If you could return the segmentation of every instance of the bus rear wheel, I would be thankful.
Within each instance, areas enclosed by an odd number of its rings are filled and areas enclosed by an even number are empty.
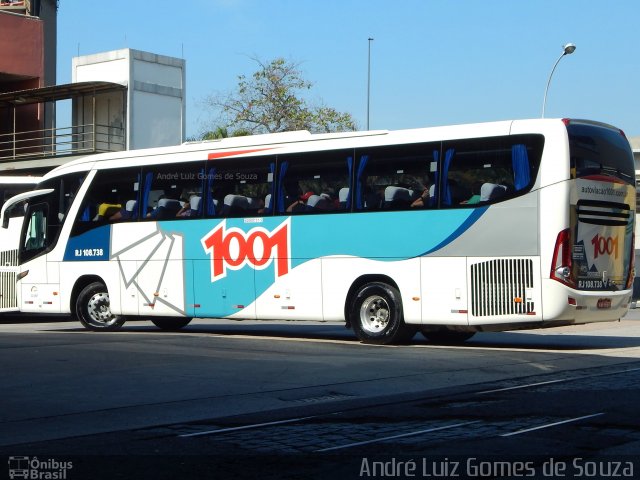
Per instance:
[[[149,320],[155,325],[162,330],[167,331],[177,331],[188,325],[191,322],[192,318],[176,317],[153,317]]]
[[[351,303],[350,314],[350,320],[357,338],[364,343],[382,345],[408,342],[416,334],[416,329],[404,323],[400,292],[394,287],[382,282],[373,282],[364,285],[358,290]]]
[[[449,330],[439,330],[435,331],[423,330],[421,332],[426,339],[432,343],[450,345],[461,344],[468,340],[475,335],[475,332],[464,332]]]
[[[77,298],[75,308],[75,316],[85,328],[94,331],[111,331],[118,330],[125,322],[125,317],[116,315],[111,312],[109,296],[106,286],[101,282],[94,282],[83,288]]]

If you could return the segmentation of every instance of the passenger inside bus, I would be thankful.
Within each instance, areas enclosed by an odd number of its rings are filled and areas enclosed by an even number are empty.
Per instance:
[[[413,191],[405,187],[393,186],[389,186],[385,188],[384,197],[384,208],[393,210],[404,209],[411,205],[411,199],[413,195]]]
[[[125,204],[126,205],[109,217],[109,221],[115,221],[135,219],[137,215],[137,200],[128,200]]]
[[[95,221],[109,219],[116,213],[119,212],[122,207],[121,203],[105,203],[100,204],[98,208],[98,213],[94,219]]]
[[[201,197],[198,195],[191,195],[188,200],[185,201],[180,209],[176,214],[176,217],[197,217],[200,213],[200,203]]]
[[[287,213],[301,213],[307,211],[307,202],[312,196],[316,196],[313,191],[308,191],[302,195],[295,201],[288,206],[286,210]]]
[[[484,183],[481,187],[480,193],[480,197],[479,202],[488,202],[503,197],[507,191],[507,187],[504,185],[492,183]]]
[[[323,193],[319,195],[312,194],[307,200],[306,205],[306,211],[310,213],[316,213],[328,211],[333,209],[333,203],[329,194]]]
[[[471,196],[467,199],[460,202],[461,205],[470,205],[479,203],[481,198],[480,192],[481,188],[481,184],[478,181],[474,182],[471,188]]]
[[[160,220],[174,218],[181,207],[181,202],[175,199],[163,198],[158,201],[158,205],[156,209],[152,212],[151,217]]]
[[[423,208],[429,206],[430,197],[432,196],[433,186],[430,181],[430,176],[426,175],[421,185],[422,190],[420,196],[414,200],[411,204],[411,208]]]

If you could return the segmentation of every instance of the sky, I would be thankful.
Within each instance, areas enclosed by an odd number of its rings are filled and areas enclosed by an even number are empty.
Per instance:
[[[367,84],[370,65],[369,124],[371,129],[396,129],[540,117],[545,89],[553,66],[569,41],[577,46],[574,54],[563,57],[552,76],[546,104],[546,117],[584,118],[610,123],[624,130],[628,137],[640,136],[640,35],[636,20],[640,17],[640,0],[220,0],[97,2],[82,0],[60,0],[58,18],[57,84],[70,83],[72,57],[128,48],[186,59],[186,99],[187,137],[195,136],[211,128],[214,121],[204,102],[208,95],[234,91],[240,74],[249,76],[258,69],[255,57],[266,63],[278,57],[299,63],[304,78],[314,84],[305,97],[311,104],[323,104],[352,114],[361,130],[367,126]]]

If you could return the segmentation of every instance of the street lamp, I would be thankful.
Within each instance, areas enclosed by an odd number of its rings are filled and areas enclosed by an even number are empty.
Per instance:
[[[370,88],[371,66],[371,42],[375,39],[370,37],[368,39],[368,63],[367,86],[367,130],[371,129],[370,128]]]
[[[542,119],[545,115],[545,111],[547,95],[552,76],[558,64],[562,58],[566,55],[572,54],[576,49],[576,45],[572,43],[568,43],[563,46],[563,52],[560,56],[555,63],[553,67],[546,86],[544,95],[542,111]]]

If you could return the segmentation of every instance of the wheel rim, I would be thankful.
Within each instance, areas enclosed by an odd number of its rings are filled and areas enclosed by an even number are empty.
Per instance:
[[[360,323],[364,331],[371,334],[380,334],[387,328],[390,318],[390,308],[388,303],[385,298],[377,295],[369,297],[363,301],[360,310]]]
[[[89,322],[92,326],[101,327],[108,327],[114,324],[118,320],[117,316],[111,313],[110,308],[110,302],[108,293],[104,292],[98,292],[91,296],[87,304],[88,324]]]

